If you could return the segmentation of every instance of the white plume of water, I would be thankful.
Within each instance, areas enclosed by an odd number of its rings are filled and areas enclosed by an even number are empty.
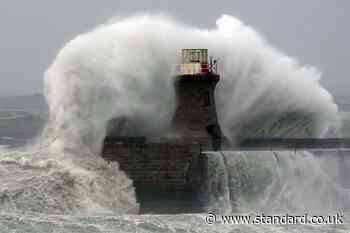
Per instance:
[[[45,77],[45,93],[50,113],[49,121],[43,135],[39,154],[23,163],[23,157],[11,162],[7,158],[2,160],[3,166],[12,166],[5,171],[24,169],[30,167],[35,173],[18,172],[18,180],[8,180],[2,191],[2,200],[10,208],[28,209],[56,213],[55,206],[61,206],[63,210],[57,212],[100,211],[128,212],[137,209],[136,198],[130,181],[115,163],[110,165],[100,158],[101,146],[105,135],[108,122],[113,118],[126,117],[137,119],[141,128],[141,134],[148,136],[160,135],[168,129],[176,105],[172,76],[173,67],[178,61],[178,51],[183,48],[208,48],[211,55],[219,58],[221,79],[216,91],[216,97],[220,122],[225,133],[232,139],[243,124],[270,113],[298,112],[311,116],[316,124],[316,135],[321,136],[337,119],[337,108],[328,92],[319,84],[320,74],[315,68],[300,66],[296,60],[286,56],[271,46],[251,28],[232,16],[224,15],[217,20],[217,27],[212,29],[198,29],[180,24],[166,17],[157,15],[140,15],[123,19],[103,25],[90,32],[80,35],[66,45],[59,53],[56,59],[47,71]],[[34,201],[40,208],[28,207],[23,200]],[[39,186],[37,190],[27,189],[23,184],[27,183]],[[9,195],[12,191],[15,195]]]
[[[217,88],[216,96],[221,126],[228,136],[234,136],[237,132],[232,131],[244,123],[255,119],[262,115],[271,113],[298,112],[311,115],[316,123],[316,136],[322,135],[330,127],[330,123],[338,118],[337,109],[330,94],[319,84],[320,74],[315,68],[300,66],[297,61],[284,55],[272,47],[253,30],[232,16],[224,15],[217,21],[217,28],[204,30],[184,26],[161,16],[142,15],[128,18],[102,26],[89,33],[79,36],[68,44],[60,53],[46,74],[46,90],[51,114],[61,125],[66,122],[75,122],[72,130],[79,138],[82,132],[98,132],[99,139],[94,140],[98,151],[106,122],[113,117],[122,116],[135,117],[144,123],[144,134],[168,127],[175,105],[175,101],[171,75],[173,66],[178,62],[180,48],[208,48],[211,54],[220,59],[221,72],[222,79]],[[77,123],[72,118],[79,114]],[[156,127],[152,126],[152,122],[157,122]],[[80,120],[85,118],[88,122]]]
[[[223,182],[227,183],[228,180],[229,191],[212,190],[215,195],[221,197],[225,197],[229,196],[231,204],[225,205],[230,209],[242,212],[253,211],[257,213],[315,213],[323,213],[344,212],[349,210],[350,204],[350,191],[347,183],[342,180],[342,172],[349,169],[341,166],[345,163],[345,158],[339,157],[339,152],[329,152],[317,155],[307,152],[277,151],[273,152],[249,151],[234,152],[226,151],[219,153],[213,152],[209,153],[209,157],[216,157],[221,156],[225,161],[224,170],[227,173],[219,178],[212,177],[214,183]],[[215,208],[215,205],[209,203],[211,208]],[[211,167],[215,164],[212,162]]]

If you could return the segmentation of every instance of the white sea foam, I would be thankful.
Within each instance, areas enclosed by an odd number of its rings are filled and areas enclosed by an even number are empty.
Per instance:
[[[215,170],[216,175],[210,174],[208,184],[220,184],[215,186],[211,190],[210,201],[207,208],[225,212],[232,209],[239,212],[270,213],[298,213],[323,214],[339,212],[343,213],[349,211],[350,207],[350,192],[348,178],[347,180],[350,161],[347,157],[349,152],[329,151],[318,152],[317,155],[308,152],[278,151],[242,151],[238,152],[228,151],[222,152],[208,152],[209,171]],[[230,188],[226,189],[215,187],[222,187],[222,184],[226,184]],[[225,161],[219,167],[217,161]],[[217,203],[222,204],[221,208],[217,209]]]

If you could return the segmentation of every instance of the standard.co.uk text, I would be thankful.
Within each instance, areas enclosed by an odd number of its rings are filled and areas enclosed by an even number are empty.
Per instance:
[[[309,225],[307,224],[316,225],[336,225],[344,223],[344,216],[339,213],[332,215],[310,215],[306,213],[303,215],[293,215],[289,214],[277,215],[266,215],[262,213],[258,214],[240,215],[219,215],[214,213],[210,213],[205,216],[205,223],[209,225],[216,224],[238,224],[269,225],[287,225],[300,224]]]

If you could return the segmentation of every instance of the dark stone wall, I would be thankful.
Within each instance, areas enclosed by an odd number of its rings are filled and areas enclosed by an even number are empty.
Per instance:
[[[193,166],[192,162],[200,153],[200,146],[188,145],[176,143],[141,143],[119,142],[110,142],[105,144],[103,154],[104,158],[109,161],[117,161],[119,164],[121,169],[127,173],[133,181],[136,187],[145,188],[156,186],[160,189],[168,192],[190,190],[194,181],[193,178],[190,183],[188,177],[189,171]]]
[[[165,209],[164,213],[188,212],[192,212],[196,210],[200,211],[202,204],[199,197],[203,180],[205,176],[205,169],[201,160],[201,146],[198,144],[185,144],[181,142],[170,142],[166,143],[160,142],[147,143],[136,140],[119,141],[113,140],[106,140],[104,145],[103,156],[107,161],[117,161],[124,172],[133,180],[140,206],[141,211],[148,213],[149,209],[156,213],[162,213],[161,209],[168,205],[169,208]],[[174,203],[174,208],[169,207]]]

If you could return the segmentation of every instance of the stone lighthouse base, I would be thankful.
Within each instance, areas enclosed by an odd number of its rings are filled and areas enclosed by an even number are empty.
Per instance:
[[[203,141],[199,142],[193,141],[189,143],[168,140],[165,142],[147,142],[142,138],[133,138],[121,137],[119,138],[106,138],[103,153],[103,157],[108,161],[117,161],[124,172],[133,180],[138,200],[140,204],[140,209],[141,213],[145,213],[162,214],[203,212],[206,198],[202,193],[206,193],[205,186],[205,181],[208,180],[207,175],[207,164],[206,157],[200,154],[205,147]]]

